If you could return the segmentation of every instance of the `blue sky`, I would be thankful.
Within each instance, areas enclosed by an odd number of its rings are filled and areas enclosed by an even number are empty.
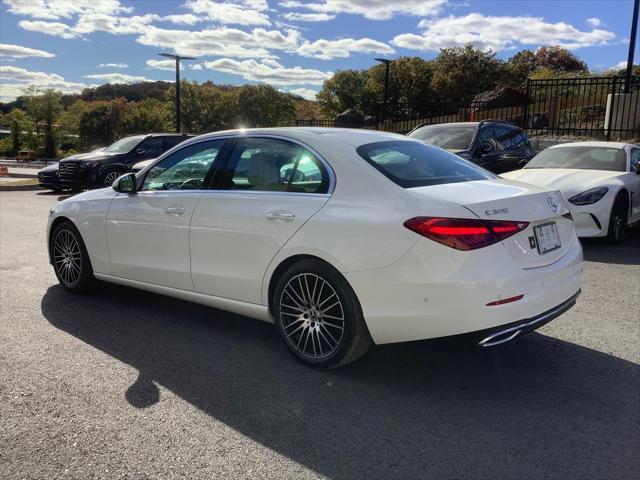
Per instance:
[[[368,67],[374,63],[373,58],[412,55],[433,59],[441,48],[472,43],[479,48],[495,50],[500,58],[507,58],[522,48],[532,49],[549,44],[566,46],[586,61],[592,70],[605,70],[626,60],[633,2],[626,0],[237,0],[0,0],[0,101],[11,101],[31,84],[44,88],[54,88],[67,92],[79,91],[82,87],[108,83],[174,79],[173,67],[156,54],[163,51],[199,57],[185,66],[182,78],[233,84],[266,82],[282,90],[292,91],[310,98],[321,88],[322,81],[339,69]],[[640,63],[640,50],[638,46],[635,63]]]

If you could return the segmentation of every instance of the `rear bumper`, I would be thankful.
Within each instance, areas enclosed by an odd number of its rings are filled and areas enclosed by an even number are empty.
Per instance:
[[[573,236],[566,255],[550,265],[534,268],[521,268],[506,251],[504,245],[496,244],[473,253],[461,252],[428,240],[420,241],[394,265],[380,270],[344,273],[359,299],[368,328],[375,343],[379,344],[436,338],[476,332],[488,331],[540,316],[573,297],[580,288],[583,270],[582,251],[577,237]],[[523,294],[523,298],[514,302],[493,306],[486,305],[496,300],[514,297]]]
[[[533,318],[514,322],[513,324],[505,325],[476,333],[479,339],[478,346],[483,347],[493,347],[510,341],[518,337],[535,330],[548,323],[564,313],[574,306],[577,298],[580,294],[582,290],[578,290],[578,292],[561,304],[548,311],[541,314]]]

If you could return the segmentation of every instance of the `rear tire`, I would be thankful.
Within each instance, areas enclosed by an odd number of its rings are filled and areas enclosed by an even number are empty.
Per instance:
[[[323,368],[335,368],[355,361],[365,353],[373,343],[362,314],[361,308],[355,294],[346,280],[334,269],[321,261],[311,259],[300,261],[291,267],[282,275],[277,284],[272,303],[276,324],[286,346],[296,357],[311,366]]]
[[[615,199],[609,221],[607,236],[607,241],[612,244],[618,243],[626,238],[628,218],[628,208],[626,200],[621,192]]]
[[[51,258],[53,263],[54,271],[59,282],[63,287],[70,291],[77,293],[86,291],[92,288],[95,283],[95,279],[88,253],[81,236],[76,227],[69,221],[64,221],[56,226],[51,236],[50,245]]]

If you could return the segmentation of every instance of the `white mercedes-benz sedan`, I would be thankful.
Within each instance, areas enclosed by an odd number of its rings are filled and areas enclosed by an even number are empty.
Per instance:
[[[82,193],[58,203],[51,211],[48,227],[49,257],[60,283],[70,291],[84,291],[97,279],[168,295],[275,323],[288,349],[300,359],[315,366],[334,367],[356,360],[372,345],[466,334],[482,347],[501,344],[546,323],[572,307],[579,292],[582,273],[582,252],[567,203],[559,192],[500,178],[451,153],[404,136],[374,131],[339,129],[284,128],[229,131],[195,137],[167,152],[137,174],[123,175],[109,188]]]
[[[545,149],[531,160],[523,169],[505,173],[501,177],[529,183],[547,188],[560,190],[569,203],[579,237],[607,237],[609,241],[616,242],[624,238],[628,226],[640,222],[640,147],[631,144],[608,142],[579,142],[556,145]]]

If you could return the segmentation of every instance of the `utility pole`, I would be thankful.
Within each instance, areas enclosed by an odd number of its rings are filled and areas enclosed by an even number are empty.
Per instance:
[[[638,19],[640,12],[640,0],[634,0],[634,6],[633,13],[631,30],[629,47],[627,63],[625,79],[624,90],[625,93],[630,93],[631,79],[632,70],[634,58],[635,51],[635,47],[637,36]]]
[[[197,57],[192,57],[182,56],[166,53],[159,53],[159,55],[165,57],[175,59],[176,77],[176,96],[175,100],[176,120],[176,132],[181,134],[181,113],[180,84],[180,60],[193,60]]]
[[[384,89],[383,104],[382,117],[382,121],[386,120],[387,113],[388,93],[388,89],[390,66],[391,60],[383,58],[375,58],[375,60],[381,63],[385,64],[385,72]]]

